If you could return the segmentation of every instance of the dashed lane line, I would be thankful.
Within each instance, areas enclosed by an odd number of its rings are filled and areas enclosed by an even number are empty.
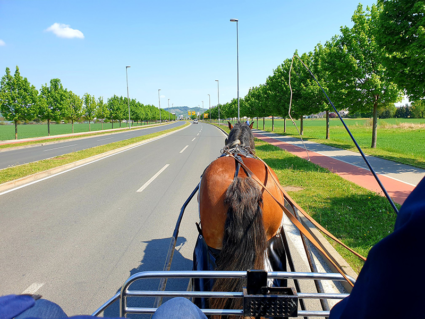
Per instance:
[[[44,150],[42,151],[49,151],[58,149],[74,146],[78,144],[71,144],[73,145],[64,146],[50,149]]]
[[[31,295],[38,291],[44,284],[45,283],[33,283],[26,289],[21,293],[24,294],[29,294]]]
[[[169,165],[170,164],[167,164],[159,171],[149,180],[140,188],[136,191],[140,193],[141,192],[145,189],[160,175]]]

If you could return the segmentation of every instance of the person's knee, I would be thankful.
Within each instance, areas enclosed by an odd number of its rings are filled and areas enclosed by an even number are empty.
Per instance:
[[[50,319],[67,318],[67,316],[60,306],[48,300],[44,299],[40,299],[35,302],[34,306],[16,317],[16,319],[24,319],[30,317]]]
[[[154,315],[153,315],[152,319],[157,319],[168,318],[181,319],[185,318],[190,319],[205,319],[207,318],[197,306],[192,303],[192,302],[185,298],[180,297],[176,297],[166,302],[158,308]]]

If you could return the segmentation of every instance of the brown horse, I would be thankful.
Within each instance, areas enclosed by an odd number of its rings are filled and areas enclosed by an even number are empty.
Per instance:
[[[251,131],[253,124],[238,123],[233,127],[229,121],[230,133],[223,149],[223,156],[213,161],[205,171],[202,178],[199,193],[199,203],[202,234],[206,243],[209,247],[220,251],[216,260],[217,270],[233,270],[266,269],[266,261],[267,241],[274,237],[280,229],[283,215],[282,209],[271,196],[268,191],[283,204],[284,200],[282,193],[269,174],[273,174],[276,181],[278,181],[276,174],[271,170],[266,168],[265,164],[254,155],[254,137]],[[213,291],[241,291],[242,281],[235,279],[219,279],[214,283]],[[240,308],[241,304],[239,299],[216,299],[211,302],[212,308]],[[267,188],[268,192],[254,180],[251,173]],[[237,167],[239,159],[243,166]]]

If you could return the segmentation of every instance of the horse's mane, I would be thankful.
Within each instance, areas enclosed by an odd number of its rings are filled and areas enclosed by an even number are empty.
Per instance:
[[[245,123],[238,123],[233,126],[233,128],[230,132],[228,137],[225,142],[226,145],[230,145],[239,139],[241,146],[249,147],[252,151],[255,148],[254,137],[252,133],[251,128]]]

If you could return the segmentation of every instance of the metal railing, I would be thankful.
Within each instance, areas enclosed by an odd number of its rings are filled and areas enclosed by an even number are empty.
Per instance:
[[[198,298],[243,298],[243,292],[237,292],[175,291],[154,291],[132,290],[129,288],[135,281],[145,279],[159,279],[178,278],[183,279],[206,278],[214,279],[221,278],[232,278],[247,279],[247,271],[150,271],[137,273],[128,278],[122,287],[120,292],[116,294],[91,315],[97,316],[118,299],[120,303],[120,316],[125,318],[127,314],[151,314],[156,312],[157,308],[145,307],[127,307],[127,297],[175,297]],[[270,279],[285,279],[345,281],[344,277],[340,274],[336,273],[320,273],[298,272],[268,272],[266,276]],[[298,293],[298,299],[342,299],[348,296],[348,294],[330,293]],[[243,309],[200,309],[205,315],[243,315]],[[299,310],[297,316],[308,317],[325,317],[329,316],[329,311]],[[355,284],[353,277],[348,278]]]

